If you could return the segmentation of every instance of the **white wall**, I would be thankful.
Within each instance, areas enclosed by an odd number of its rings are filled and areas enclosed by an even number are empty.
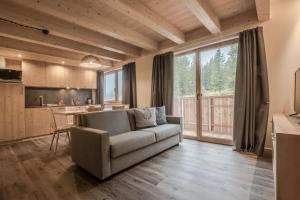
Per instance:
[[[271,140],[271,117],[273,113],[284,113],[289,114],[293,113],[294,97],[294,73],[300,66],[300,0],[271,0],[271,20],[263,24],[264,30],[264,37],[266,50],[269,75],[270,95],[270,111],[269,126],[266,144],[266,147],[272,147]]]

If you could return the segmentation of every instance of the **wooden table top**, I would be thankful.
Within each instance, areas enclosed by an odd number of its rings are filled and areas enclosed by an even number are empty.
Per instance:
[[[81,110],[67,111],[64,110],[60,111],[55,111],[54,114],[61,115],[76,115],[88,113],[97,112],[102,112],[100,111],[93,111]],[[102,111],[107,111],[112,110],[108,108],[107,108]]]

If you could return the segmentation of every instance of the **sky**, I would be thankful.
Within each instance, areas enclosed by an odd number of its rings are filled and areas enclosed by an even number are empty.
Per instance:
[[[201,64],[202,66],[206,64],[215,54],[217,52],[218,48],[214,48],[216,49],[205,50],[200,53],[201,59]],[[229,58],[228,57],[227,55],[230,49],[230,45],[226,46],[223,47],[219,49],[221,49],[221,54],[222,52],[225,56],[225,59]],[[193,54],[186,55],[191,62],[192,62],[194,58],[194,54],[192,53]]]

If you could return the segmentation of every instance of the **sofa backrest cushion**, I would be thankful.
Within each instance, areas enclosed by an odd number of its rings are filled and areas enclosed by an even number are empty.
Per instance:
[[[98,129],[103,130],[109,132],[110,135],[116,135],[122,133],[131,131],[131,126],[129,120],[128,115],[126,110],[118,110],[114,111],[107,111],[97,112],[82,114],[80,116],[80,126],[81,126]]]
[[[128,109],[127,112],[131,128],[131,132],[132,131],[138,130],[136,129],[136,125],[135,116],[134,109]]]
[[[136,126],[137,129],[145,128],[150,127],[157,126],[156,119],[156,108],[152,107],[150,108],[135,108],[134,110]]]

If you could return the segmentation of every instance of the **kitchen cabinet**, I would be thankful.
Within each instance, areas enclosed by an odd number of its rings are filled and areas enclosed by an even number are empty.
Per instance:
[[[23,81],[26,86],[43,87],[63,88],[67,87],[74,88],[97,89],[97,75],[96,71],[88,69],[84,69],[77,67],[65,66],[35,61],[29,61],[25,60],[22,65],[23,75]]]
[[[0,142],[3,141],[20,139],[25,137],[25,133],[24,110],[24,85],[22,84],[4,83],[0,83],[0,138]]]
[[[81,88],[85,88],[96,89],[97,87],[97,76],[96,71],[84,69],[78,69],[75,76],[77,77],[76,82],[77,86]]]
[[[25,133],[26,137],[32,137],[42,135],[50,134],[51,132],[51,124],[52,120],[50,110],[49,108],[26,108],[25,111]]]
[[[86,81],[84,81],[86,85],[85,84],[85,88],[87,88],[96,89],[97,87],[97,73],[95,71],[91,70],[85,70],[84,73],[84,80]]]
[[[31,137],[45,135],[52,133],[54,130],[54,120],[51,111],[52,108],[53,112],[62,111],[68,110],[68,111],[80,109],[84,110],[85,108],[86,107],[81,107],[77,106],[79,107],[48,107],[26,108],[25,111],[25,123],[26,137]],[[61,128],[73,122],[73,117],[71,116],[59,115],[55,115],[55,117],[57,128]]]
[[[77,76],[76,75],[76,70],[73,68],[75,67],[65,66],[64,71],[65,84],[67,88],[68,87],[76,88],[78,87],[76,83]]]
[[[53,64],[47,64],[46,67],[46,86],[49,87],[66,87],[65,80],[65,73],[64,66],[57,65]]]
[[[7,69],[18,70],[16,71],[21,71],[22,66],[20,65],[22,65],[22,61],[19,60],[5,59],[5,66]]]
[[[45,87],[46,85],[46,65],[44,62],[27,60],[23,60],[22,63],[22,77],[23,83],[27,86],[41,87]]]

